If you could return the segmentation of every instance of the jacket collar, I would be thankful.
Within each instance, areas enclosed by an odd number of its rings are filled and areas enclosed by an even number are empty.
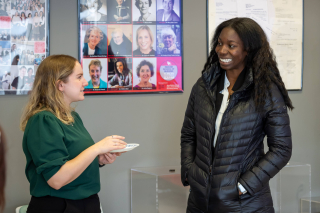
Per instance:
[[[225,70],[224,70],[220,68],[220,63],[216,62],[208,69],[203,71],[202,74],[202,78],[206,86],[210,91],[214,91],[214,88],[217,84],[219,82],[219,86],[218,91],[220,91],[223,89],[224,81],[224,76]],[[246,90],[253,82],[253,75],[252,68],[248,68],[246,67],[240,74],[235,84],[232,89],[233,91],[237,91],[238,92]],[[218,77],[222,76],[222,78]],[[221,81],[220,83],[219,80]]]

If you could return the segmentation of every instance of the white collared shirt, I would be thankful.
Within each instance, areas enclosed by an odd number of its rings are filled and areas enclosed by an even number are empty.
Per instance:
[[[224,113],[229,103],[228,96],[229,98],[228,86],[229,88],[230,84],[225,72],[224,89],[219,92],[223,95],[223,98],[220,109],[217,116],[215,124],[215,133],[214,142],[213,146],[215,147],[217,138],[220,128],[220,124]]]

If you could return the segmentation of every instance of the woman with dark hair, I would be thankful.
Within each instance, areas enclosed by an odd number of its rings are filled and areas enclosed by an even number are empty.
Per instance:
[[[33,20],[32,15],[33,14],[29,13],[27,19],[27,28],[26,37],[29,42],[32,38],[32,32]]]
[[[115,58],[114,66],[115,74],[109,82],[109,88],[122,88],[131,89],[132,87],[132,73],[131,73],[129,68],[128,68],[126,60],[123,58],[117,58],[116,60]]]
[[[139,9],[141,16],[140,16],[136,19],[133,21],[140,21],[138,22],[147,21],[156,21],[156,14],[154,10],[154,13],[152,13],[149,11],[149,7],[150,8],[152,4],[152,0],[135,0],[135,6]]]
[[[202,75],[192,89],[187,108],[181,132],[181,179],[184,186],[190,185],[191,192],[189,196],[187,213],[214,212],[218,213],[231,212],[260,212],[273,213],[274,211],[269,184],[270,179],[276,175],[289,161],[292,151],[292,144],[289,117],[287,113],[287,108],[292,110],[293,106],[279,72],[272,49],[262,28],[254,20],[247,18],[234,18],[221,23],[216,29],[211,45],[211,51],[203,70]],[[265,154],[263,140],[266,135],[269,149]]]
[[[71,105],[72,103],[84,100],[84,87],[88,85],[87,81],[83,78],[83,72],[80,64],[75,58],[65,55],[51,55],[44,60],[39,66],[37,70],[29,100],[21,119],[20,127],[24,134],[22,143],[24,153],[26,157],[26,164],[25,173],[30,184],[30,193],[32,197],[28,206],[28,213],[50,212],[61,213],[65,212],[80,213],[100,213],[100,201],[97,193],[100,191],[100,186],[99,165],[109,164],[114,162],[116,158],[121,153],[111,153],[109,152],[118,149],[122,149],[126,147],[126,143],[123,141],[124,137],[115,135],[109,136],[95,143],[85,127],[81,118]]]
[[[27,29],[28,21],[27,23],[27,18],[24,12],[21,12],[21,21],[20,34],[19,32],[21,40],[21,41],[25,41]]]
[[[142,60],[138,65],[136,69],[137,75],[139,78],[139,83],[136,85],[135,85],[133,89],[139,90],[140,89],[156,89],[156,85],[149,82],[151,78],[154,74],[154,67],[152,63],[146,60]]]
[[[4,191],[6,179],[6,169],[5,152],[5,139],[4,134],[0,126],[0,212],[2,213],[4,209],[5,203],[5,196]]]

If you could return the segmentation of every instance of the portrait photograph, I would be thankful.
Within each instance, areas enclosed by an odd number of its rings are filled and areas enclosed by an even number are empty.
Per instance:
[[[98,90],[96,91],[102,90],[106,90],[108,86],[107,81],[108,83],[108,59],[106,58],[86,58],[84,59],[83,60],[83,72],[84,78],[88,81],[88,85],[85,88],[85,90]]]
[[[5,91],[10,89],[11,88],[11,84],[13,79],[11,75],[11,70],[10,66],[1,66],[0,64],[0,95],[5,95]]]
[[[156,25],[133,25],[133,56],[136,57],[154,57],[156,54]]]
[[[157,21],[160,22],[179,22],[180,20],[180,0],[158,0],[157,3]]]
[[[156,22],[156,0],[132,0],[132,10],[133,15],[132,19],[134,23],[138,22],[139,23],[148,22],[146,23],[151,23]]]
[[[86,24],[102,23],[106,23],[107,21],[107,0],[80,0],[80,19],[81,23]]]
[[[82,29],[81,30],[81,38],[82,42],[81,43],[82,57],[86,58],[87,57],[106,57],[107,53],[107,45],[108,41],[107,36],[107,26],[105,25],[81,25]]]
[[[10,41],[10,36],[11,32],[10,29],[0,29],[0,41]]]
[[[157,25],[157,55],[166,56],[180,56],[181,54],[181,42],[180,38],[181,34],[180,25]]]
[[[35,75],[34,66],[26,65],[18,65],[20,66],[15,65],[13,66],[11,66],[11,77],[12,81],[10,87],[13,92],[17,95],[26,95],[32,89]]]
[[[109,37],[108,44],[108,57],[127,57],[132,56],[132,25],[108,25],[108,39]]]
[[[0,16],[10,16],[11,6],[11,2],[7,0],[2,0],[0,3]]]
[[[32,3],[28,4],[21,2],[20,3],[12,5],[11,14],[11,37],[12,41],[45,41],[46,35],[46,23],[47,19],[45,11],[45,3]]]
[[[132,58],[108,58],[108,90],[114,91],[121,90],[132,90]]]
[[[0,41],[0,65],[11,65],[10,48],[10,42],[8,41]]]
[[[132,10],[131,0],[107,0],[108,8],[108,23],[111,24],[130,24],[132,23],[131,19],[132,20],[131,10]]]
[[[25,42],[19,41],[17,42],[11,43],[11,52],[12,64],[15,65],[33,65],[37,62],[35,46],[34,47],[35,42]],[[42,52],[43,55],[46,55],[44,54],[46,53]]]
[[[133,76],[133,89],[136,90],[147,90],[156,89],[157,81],[156,77],[157,75],[157,63],[156,65],[157,59],[155,58],[133,58],[133,72],[132,70]]]

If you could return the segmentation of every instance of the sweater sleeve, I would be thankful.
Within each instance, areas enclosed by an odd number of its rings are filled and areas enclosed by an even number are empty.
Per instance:
[[[42,174],[47,182],[60,168],[69,158],[69,154],[65,145],[64,140],[65,136],[63,130],[60,126],[56,117],[39,113],[32,117],[29,121],[31,122],[27,138],[27,146],[32,158],[33,163],[35,164],[37,174]]]
[[[253,168],[245,172],[240,178],[239,182],[244,186],[248,193],[252,195],[260,191],[269,181],[273,177],[287,164],[291,157],[292,151],[292,142],[290,124],[289,117],[287,113],[287,108],[281,93],[275,85],[273,85],[272,96],[273,104],[268,104],[270,105],[265,115],[265,119],[264,130],[267,136],[267,143],[269,150],[253,167]]]

